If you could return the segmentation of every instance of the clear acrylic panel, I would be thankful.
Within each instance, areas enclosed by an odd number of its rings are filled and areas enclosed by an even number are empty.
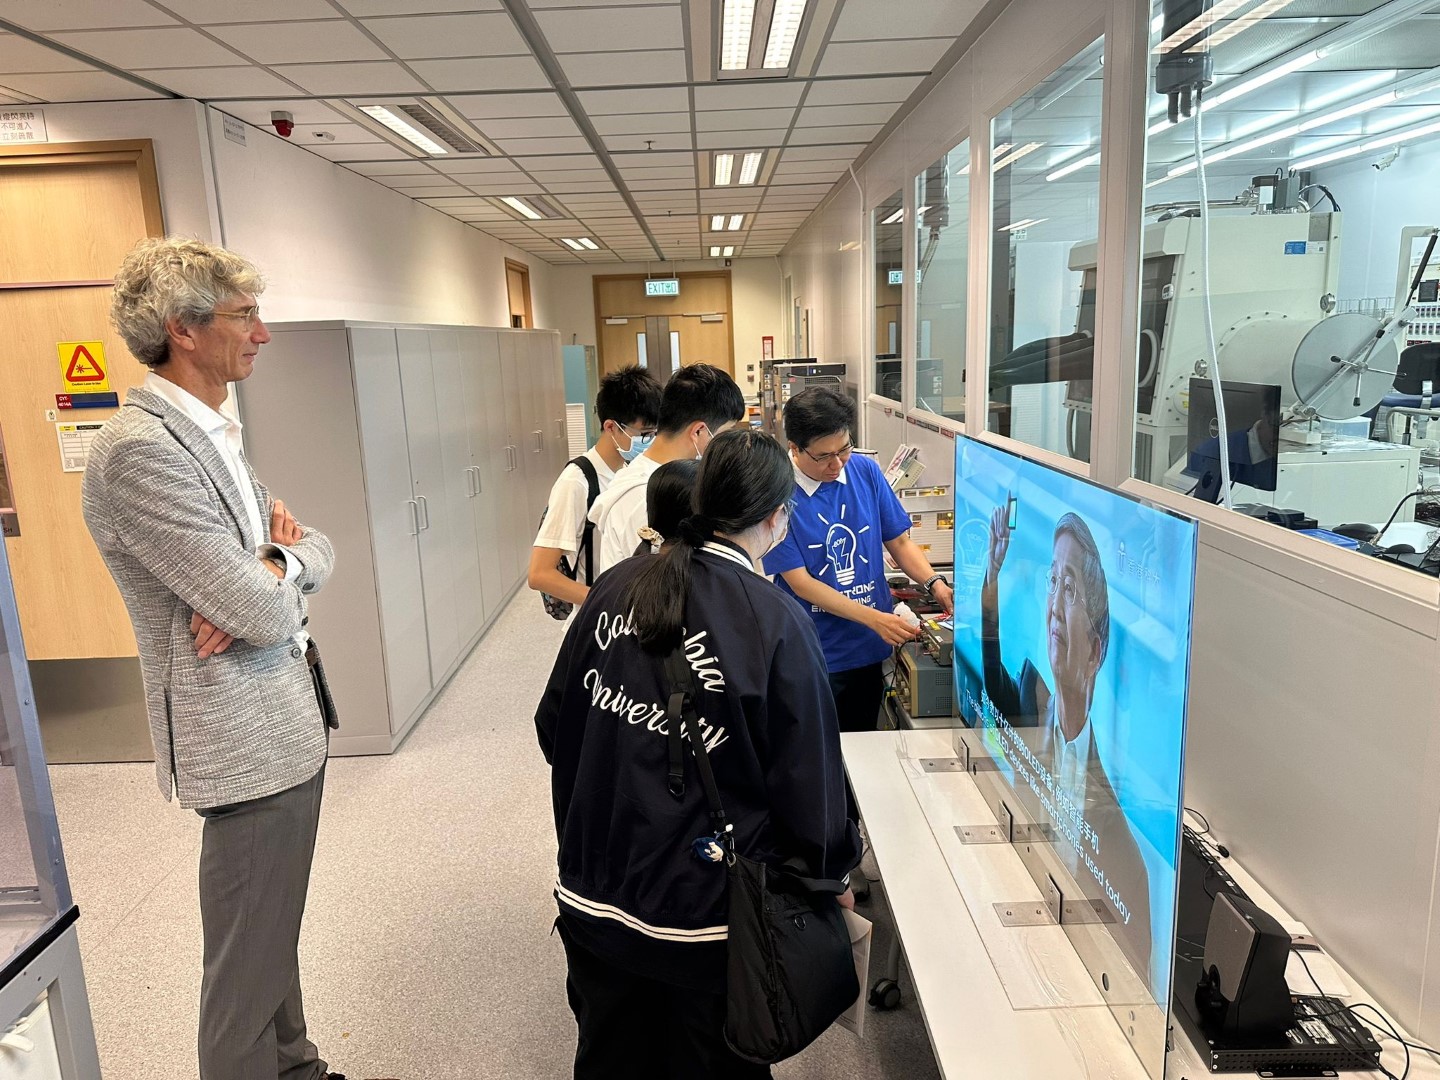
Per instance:
[[[967,138],[926,170],[916,181],[916,366],[915,407],[957,420],[964,421],[968,267],[970,142]]]
[[[1099,180],[1103,71],[1103,39],[1097,40],[995,117],[991,130],[992,240],[989,389],[999,432],[1033,445],[1088,462],[1094,359],[1093,343],[1096,286],[1095,251],[1099,217]]]
[[[902,318],[904,219],[903,192],[897,191],[873,211],[874,293],[875,375],[873,385],[875,394],[900,402],[902,393],[900,325]]]

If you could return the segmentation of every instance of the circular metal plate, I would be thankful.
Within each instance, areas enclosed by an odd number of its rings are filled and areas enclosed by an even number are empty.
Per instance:
[[[1398,353],[1394,340],[1370,351],[1367,359],[1364,350],[1380,331],[1381,322],[1365,314],[1345,313],[1320,320],[1303,338],[1296,350],[1292,364],[1292,379],[1299,402],[1314,409],[1324,419],[1346,419],[1361,415],[1376,407],[1393,385]],[[1356,354],[1358,349],[1360,358],[1367,361],[1370,369],[1361,371],[1337,362]]]

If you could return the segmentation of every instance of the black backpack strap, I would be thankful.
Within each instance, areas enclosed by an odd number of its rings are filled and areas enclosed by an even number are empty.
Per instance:
[[[586,506],[586,517],[580,542],[580,551],[577,555],[577,571],[578,569],[579,557],[583,555],[585,568],[585,581],[587,585],[594,585],[593,560],[593,538],[594,524],[589,518],[589,512],[600,492],[598,474],[592,462],[586,457],[582,455],[571,460],[568,464],[576,466],[586,478],[588,486]]]
[[[667,701],[667,735],[669,755],[668,777],[670,793],[678,799],[684,795],[684,743],[681,730],[682,718],[696,762],[716,833],[728,831],[728,823],[718,790],[695,708],[695,690],[692,671],[685,656],[683,643],[673,650],[665,661],[666,679],[669,687]]]

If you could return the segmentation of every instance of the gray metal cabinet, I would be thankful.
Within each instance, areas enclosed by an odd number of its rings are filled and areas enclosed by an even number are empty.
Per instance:
[[[322,322],[273,324],[262,376],[237,386],[249,457],[270,488],[295,509],[300,520],[326,531],[337,551],[336,572],[310,605],[310,629],[322,647],[342,720],[330,747],[335,754],[388,753],[396,747],[524,580],[539,510],[562,463],[547,460],[560,441],[538,422],[550,406],[548,384],[560,380],[558,335],[553,332]]]

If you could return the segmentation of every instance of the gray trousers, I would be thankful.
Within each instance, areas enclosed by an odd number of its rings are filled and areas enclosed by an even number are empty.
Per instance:
[[[264,798],[198,811],[204,819],[199,880],[204,949],[199,1028],[200,1080],[320,1080],[328,1070],[306,1033],[298,964],[298,944],[316,837],[325,771],[323,767],[303,784]]]

